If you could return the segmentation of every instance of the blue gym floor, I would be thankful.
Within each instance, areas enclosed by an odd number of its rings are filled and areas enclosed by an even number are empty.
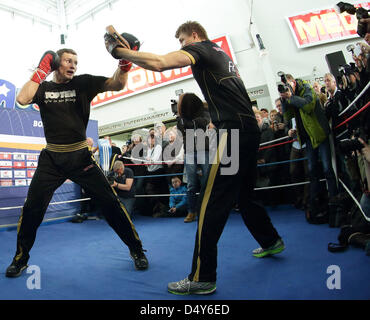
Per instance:
[[[196,228],[196,223],[184,224],[182,218],[154,218],[139,216],[134,217],[134,223],[143,243],[150,265],[148,271],[136,271],[127,248],[104,220],[89,220],[79,224],[67,222],[40,226],[34,247],[32,250],[29,265],[37,265],[41,272],[41,289],[27,289],[27,280],[33,275],[24,272],[21,277],[12,279],[5,277],[5,271],[14,256],[16,241],[16,230],[0,232],[0,300],[7,300],[152,300],[203,300],[331,300],[346,299],[366,300],[370,298],[370,257],[365,255],[364,250],[352,247],[341,253],[330,253],[327,249],[328,242],[337,242],[339,228],[330,228],[326,225],[310,225],[305,221],[304,213],[289,206],[283,206],[275,209],[268,209],[271,219],[286,244],[286,250],[276,256],[260,259],[254,258],[250,252],[258,246],[248,231],[238,213],[231,214],[219,243],[217,291],[213,295],[203,296],[176,296],[167,292],[167,282],[184,279],[190,271]],[[340,289],[327,289],[327,279],[332,275],[326,272],[331,264],[340,267]]]

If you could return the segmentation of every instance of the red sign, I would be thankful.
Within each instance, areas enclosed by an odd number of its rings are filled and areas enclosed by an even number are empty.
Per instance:
[[[13,186],[13,181],[11,180],[0,180],[0,186]]]
[[[332,8],[328,9],[325,9],[313,11],[288,17],[287,18],[288,23],[296,42],[297,46],[300,48],[318,45],[325,43],[347,39],[357,37],[357,25],[358,23],[355,15],[350,15],[346,13],[339,14]],[[364,3],[355,4],[356,7],[363,7],[366,9],[370,9],[370,2],[362,2]]]
[[[20,168],[18,167],[24,168],[25,166],[25,162],[15,161],[14,160],[13,165],[15,168]]]
[[[27,176],[28,178],[32,178],[35,172],[35,170],[27,170]]]
[[[192,77],[191,66],[160,72],[156,72],[136,66],[129,71],[128,76],[127,84],[123,90],[115,92],[109,91],[97,95],[91,103],[91,107],[96,107],[130,96],[153,89],[183,80]],[[227,36],[223,36],[211,41],[216,43],[236,62],[230,42]]]
[[[10,154],[4,153],[0,153],[0,159],[3,160],[10,160],[12,159],[12,155]]]

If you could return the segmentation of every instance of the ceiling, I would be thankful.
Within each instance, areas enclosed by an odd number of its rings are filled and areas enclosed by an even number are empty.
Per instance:
[[[49,26],[52,28],[59,28],[63,31],[66,30],[73,25],[77,25],[83,21],[93,16],[106,7],[111,7],[113,3],[120,0],[31,0],[0,0],[0,10],[6,11],[15,16],[18,15]]]

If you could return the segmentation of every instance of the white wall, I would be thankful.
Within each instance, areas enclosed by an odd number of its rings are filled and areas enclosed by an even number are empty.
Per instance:
[[[143,36],[144,44],[141,50],[157,53],[162,53],[179,49],[174,33],[179,24],[187,20],[198,20],[206,29],[211,39],[223,34],[228,33],[235,53],[241,76],[247,88],[266,84],[267,80],[261,65],[262,60],[256,47],[251,47],[251,39],[248,34],[250,17],[250,0],[212,1],[178,1],[178,7],[171,16],[168,11],[153,7],[149,10],[155,13],[155,23],[150,23],[150,30],[141,31]],[[297,48],[285,18],[286,16],[310,10],[333,7],[336,2],[331,0],[314,0],[310,1],[296,0],[285,0],[281,1],[271,0],[254,0],[252,12],[253,16],[252,21],[257,27],[268,50],[268,57],[275,82],[280,80],[276,74],[280,69],[297,77],[311,75],[314,66],[317,70],[316,74],[321,77],[329,70],[325,60],[325,54],[342,50],[348,62],[352,59],[345,49],[346,45],[360,39],[354,39],[302,49]],[[98,120],[100,124],[106,124],[117,121],[117,117],[131,117],[147,113],[150,106],[159,110],[169,107],[169,101],[174,95],[174,91],[180,88],[200,94],[198,87],[193,78],[169,86],[157,89],[98,108],[92,112],[92,117]],[[279,96],[276,90],[270,92],[272,99],[265,98],[257,100],[260,107],[273,108],[271,100]],[[129,32],[136,33],[137,24],[133,24]],[[142,1],[137,1],[139,7]],[[178,18],[173,20],[173,14]]]
[[[107,24],[113,24],[117,29],[135,34],[140,40],[144,42],[140,50],[162,54],[180,49],[179,42],[174,36],[177,27],[182,23],[188,20],[197,20],[205,27],[210,38],[215,38],[220,35],[227,33],[230,35],[233,48],[236,52],[250,48],[247,35],[248,21],[248,2],[244,0],[233,0],[226,6],[224,0],[204,1],[180,1],[162,0],[154,2],[137,0],[127,5],[120,2],[114,5],[114,12],[122,12],[128,8],[136,14],[123,18],[111,18],[111,13],[108,9],[96,18],[93,26],[89,23],[83,23],[78,28],[78,33],[83,31],[93,35],[89,41],[96,41],[100,36],[101,42],[99,49],[102,59],[102,63],[95,67],[97,73],[109,76],[113,73],[116,63],[105,51],[102,40],[102,32]],[[189,79],[156,89],[93,109],[91,114],[91,118],[98,120],[99,125],[103,125],[125,119],[149,113],[148,108],[159,110],[170,108],[170,99],[175,98],[175,89],[182,89],[186,92],[193,92],[201,96],[201,92],[194,79]],[[250,65],[254,72],[255,65]],[[263,75],[259,82],[263,83]],[[83,54],[80,49],[79,55]],[[253,86],[252,81],[249,86]]]
[[[361,40],[360,37],[349,40],[342,41],[300,49],[296,45],[285,18],[286,16],[293,15],[307,11],[313,11],[318,9],[331,8],[339,1],[333,0],[286,1],[263,0],[265,1],[254,1],[253,15],[257,24],[263,40],[270,54],[270,59],[274,74],[278,82],[279,78],[275,75],[278,71],[282,70],[297,77],[311,74],[314,66],[317,66],[317,75],[322,75],[329,71],[325,58],[325,54],[343,50],[347,62],[351,62],[352,58],[345,48],[349,43],[353,43]],[[346,1],[352,3],[357,3],[353,1]]]
[[[257,49],[250,46],[251,42],[248,32],[250,17],[249,9],[251,0],[159,0],[154,1],[144,0],[122,0],[113,4],[113,10],[106,9],[77,26],[72,26],[68,31],[66,47],[70,47],[76,50],[79,56],[78,74],[87,73],[107,76],[111,76],[115,70],[117,63],[105,50],[103,38],[105,26],[112,24],[121,32],[125,31],[135,34],[143,43],[141,50],[160,54],[179,49],[179,43],[174,34],[178,26],[187,20],[197,20],[205,27],[211,39],[223,34],[228,34],[235,52],[240,73],[247,88],[267,84]],[[343,50],[347,61],[351,60],[345,49],[346,44],[358,41],[358,39],[344,41],[302,49],[297,48],[284,16],[315,9],[332,7],[336,2],[332,0],[253,0],[253,21],[256,25],[269,52],[268,56],[275,81],[279,80],[275,73],[280,70],[291,73],[296,77],[310,75],[314,66],[317,66],[317,74],[322,75],[328,70],[324,57],[327,53]],[[16,16],[14,20],[10,14],[0,11],[0,39],[1,43],[0,78],[13,82],[19,88],[30,76],[29,68],[36,66],[43,52],[49,49],[56,50],[60,48],[59,39],[59,30],[50,30],[44,26]],[[174,98],[174,91],[181,88],[185,91],[191,91],[200,95],[200,90],[193,79],[190,79],[124,99],[92,110],[91,118],[99,121],[99,126],[148,113],[148,108],[152,107],[158,110],[170,108],[170,99]],[[271,108],[270,99],[261,99],[262,107]],[[277,96],[277,91],[271,94]]]

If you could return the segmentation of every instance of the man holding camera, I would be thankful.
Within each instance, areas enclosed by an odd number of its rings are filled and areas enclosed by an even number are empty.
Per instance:
[[[116,160],[113,166],[113,171],[114,175],[108,176],[108,180],[113,188],[114,188],[120,200],[125,207],[129,215],[132,216],[133,209],[135,201],[135,193],[134,176],[134,172],[130,168],[126,168],[121,160]]]
[[[370,219],[370,147],[363,139],[359,138],[359,140],[363,145],[364,146],[361,150],[361,152],[363,156],[365,171],[366,178],[367,182],[367,189],[363,194],[361,200],[361,206],[364,212],[369,219]]]
[[[284,88],[279,88],[280,96],[282,100],[283,112],[286,122],[295,117],[296,125],[296,131],[289,130],[289,134],[293,137],[296,133],[301,144],[306,143],[306,155],[308,159],[308,168],[310,179],[310,199],[309,207],[305,214],[309,223],[323,223],[327,222],[327,212],[320,212],[319,201],[320,188],[319,179],[319,155],[320,155],[328,187],[329,196],[332,198],[338,194],[337,181],[331,163],[331,153],[329,139],[330,127],[320,104],[320,101],[312,87],[306,82],[300,79],[296,79],[288,73],[282,81],[286,83]],[[329,214],[336,213],[336,208],[329,203]]]

